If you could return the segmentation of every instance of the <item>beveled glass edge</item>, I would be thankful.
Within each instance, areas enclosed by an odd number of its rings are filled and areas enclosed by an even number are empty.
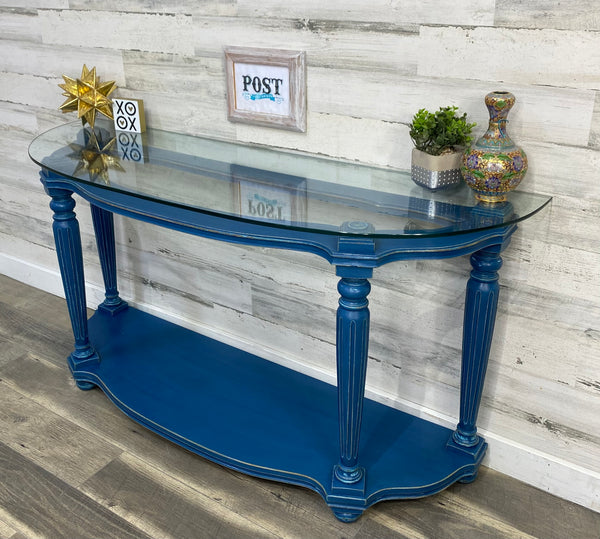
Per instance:
[[[221,212],[166,199],[153,197],[145,194],[68,175],[41,162],[32,155],[31,148],[38,139],[44,135],[67,126],[85,128],[78,121],[56,126],[37,135],[28,146],[28,154],[34,163],[58,176],[74,182],[141,199],[182,209],[230,220],[280,229],[319,234],[339,236],[352,236],[364,238],[416,239],[454,236],[507,227],[530,218],[546,207],[552,200],[551,196],[518,190],[508,193],[508,204],[512,197],[523,195],[537,198],[541,203],[524,215],[515,215],[506,221],[467,229],[445,230],[428,229],[422,231],[400,232],[394,233],[373,231],[359,232],[323,224],[316,226],[312,223],[301,224],[287,223],[279,223],[267,220],[255,219],[240,215]],[[148,129],[148,131],[192,139],[200,139],[240,147],[254,148],[275,153],[281,153],[318,160],[379,170],[402,173],[408,173],[408,171],[325,156],[311,154],[297,150],[290,150],[252,143],[248,144],[216,137],[199,136],[156,129]],[[485,203],[484,208],[492,209],[498,205]],[[439,200],[440,192],[430,193],[436,196],[435,200]]]

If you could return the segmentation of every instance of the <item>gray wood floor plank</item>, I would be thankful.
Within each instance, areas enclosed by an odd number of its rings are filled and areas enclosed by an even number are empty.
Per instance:
[[[557,498],[484,467],[477,481],[469,485],[456,485],[435,496],[419,500],[381,503],[368,510],[357,523],[340,524],[318,495],[307,489],[257,479],[217,466],[157,436],[122,415],[99,390],[83,392],[76,388],[65,363],[73,343],[64,301],[0,276],[0,392],[7,389],[0,399],[0,445],[0,536],[14,539],[38,537],[127,537],[145,533],[154,537],[276,537],[370,539],[454,539],[600,539],[600,514]],[[45,455],[44,446],[52,441],[67,452],[64,459],[50,451]],[[87,444],[103,449],[88,463],[85,448]],[[87,473],[87,478],[78,491],[60,478],[74,482]],[[108,532],[94,534],[88,530],[99,530],[100,522],[108,522]],[[72,520],[64,518],[72,504],[76,511]],[[16,445],[26,439],[30,452]],[[70,462],[75,472],[64,472]],[[18,417],[27,417],[26,426]]]
[[[537,489],[510,477],[504,476],[486,468],[482,468],[479,480],[469,485],[456,484],[452,491],[453,495],[492,517],[508,523],[525,533],[546,539],[600,539],[600,514]],[[486,486],[490,480],[495,481],[493,490]]]
[[[27,352],[26,348],[22,345],[14,342],[6,336],[0,335],[0,368],[7,363],[23,355]]]
[[[15,306],[6,302],[0,295],[0,311],[2,315],[0,319],[0,338],[14,345],[19,345],[25,347],[30,351],[58,363],[63,361],[71,352],[74,346],[74,339],[69,333],[69,325],[64,323],[63,317],[59,312],[49,308],[45,309],[40,303],[29,305],[25,308]]]
[[[122,450],[38,404],[7,386],[5,382],[0,381],[0,441],[73,486],[79,485],[119,455]],[[25,359],[21,358],[16,360],[17,365]]]
[[[419,500],[410,500],[399,503],[384,503],[373,513],[367,514],[359,535],[360,537],[377,538],[383,539],[401,537],[432,539],[537,539],[537,536],[531,536],[503,521],[496,519],[460,500],[453,500],[452,487],[446,492]]]
[[[276,539],[278,535],[270,531],[254,519],[249,519],[223,506],[220,499],[194,489],[172,478],[166,474],[129,455],[125,454],[120,458],[114,461],[85,483],[82,487],[84,492],[104,505],[109,505],[113,511],[142,528],[150,535],[157,537],[184,539],[205,538],[223,539],[236,538]]]
[[[74,344],[66,303],[64,299],[26,285],[2,275],[0,281],[0,338],[16,345],[21,345],[25,344],[28,351],[61,364],[72,351]],[[92,314],[91,309],[88,314]]]
[[[4,518],[10,517],[9,525],[27,537],[82,539],[112,538],[119,539],[149,537],[110,511],[8,447],[0,442],[0,468],[2,479],[0,483],[0,505],[3,511]]]
[[[332,538],[353,537],[360,527],[359,523],[345,524],[338,522],[320,497],[308,490],[250,478],[245,490],[235,492],[223,487],[222,477],[228,472],[220,468],[221,477],[217,479],[210,488],[198,489],[173,478],[161,470],[156,469],[128,454],[123,454],[118,460],[114,461],[85,483],[82,488],[87,494],[141,527],[134,515],[143,510],[145,530],[149,534],[160,537],[189,538],[251,537],[256,538],[297,538],[318,537],[323,539]],[[260,492],[267,489],[273,484],[272,502]],[[301,502],[307,497],[312,497],[311,502],[303,506]],[[244,483],[236,477],[234,481],[239,485]]]

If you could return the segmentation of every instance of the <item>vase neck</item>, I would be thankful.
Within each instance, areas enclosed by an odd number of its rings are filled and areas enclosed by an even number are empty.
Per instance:
[[[489,148],[506,149],[514,147],[515,145],[507,133],[506,129],[508,121],[507,116],[515,101],[514,96],[508,92],[492,92],[486,96],[485,101],[489,114],[489,125],[487,130],[481,138],[477,141],[476,146],[484,148]]]
[[[508,120],[505,118],[497,118],[493,119],[490,119],[488,129],[484,134],[477,142],[477,146],[482,147],[505,148],[509,148],[515,146],[515,145],[506,130]]]

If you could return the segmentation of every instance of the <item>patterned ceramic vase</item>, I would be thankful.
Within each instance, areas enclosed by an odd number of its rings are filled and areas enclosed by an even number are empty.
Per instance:
[[[511,92],[498,91],[486,94],[485,101],[490,117],[488,129],[484,135],[477,140],[475,144],[464,152],[463,157],[461,171],[466,182],[475,192],[476,198],[482,201],[492,203],[506,201],[506,193],[516,188],[525,175],[528,166],[526,154],[523,150],[515,145],[506,132],[507,116],[515,101],[515,96]]]

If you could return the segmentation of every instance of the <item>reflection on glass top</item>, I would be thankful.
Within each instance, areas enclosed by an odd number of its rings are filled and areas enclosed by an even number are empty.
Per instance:
[[[115,132],[111,123],[98,120],[94,129],[76,122],[57,127],[37,137],[30,146],[29,154],[37,164],[62,176],[87,184],[209,214],[216,214],[236,220],[257,221],[262,224],[328,234],[368,235],[374,237],[414,237],[448,235],[507,225],[529,217],[549,203],[550,197],[516,191],[510,194],[507,203],[487,205],[477,201],[466,185],[433,193],[413,183],[408,171],[362,165],[357,163],[173,133],[152,129],[143,134]]]

